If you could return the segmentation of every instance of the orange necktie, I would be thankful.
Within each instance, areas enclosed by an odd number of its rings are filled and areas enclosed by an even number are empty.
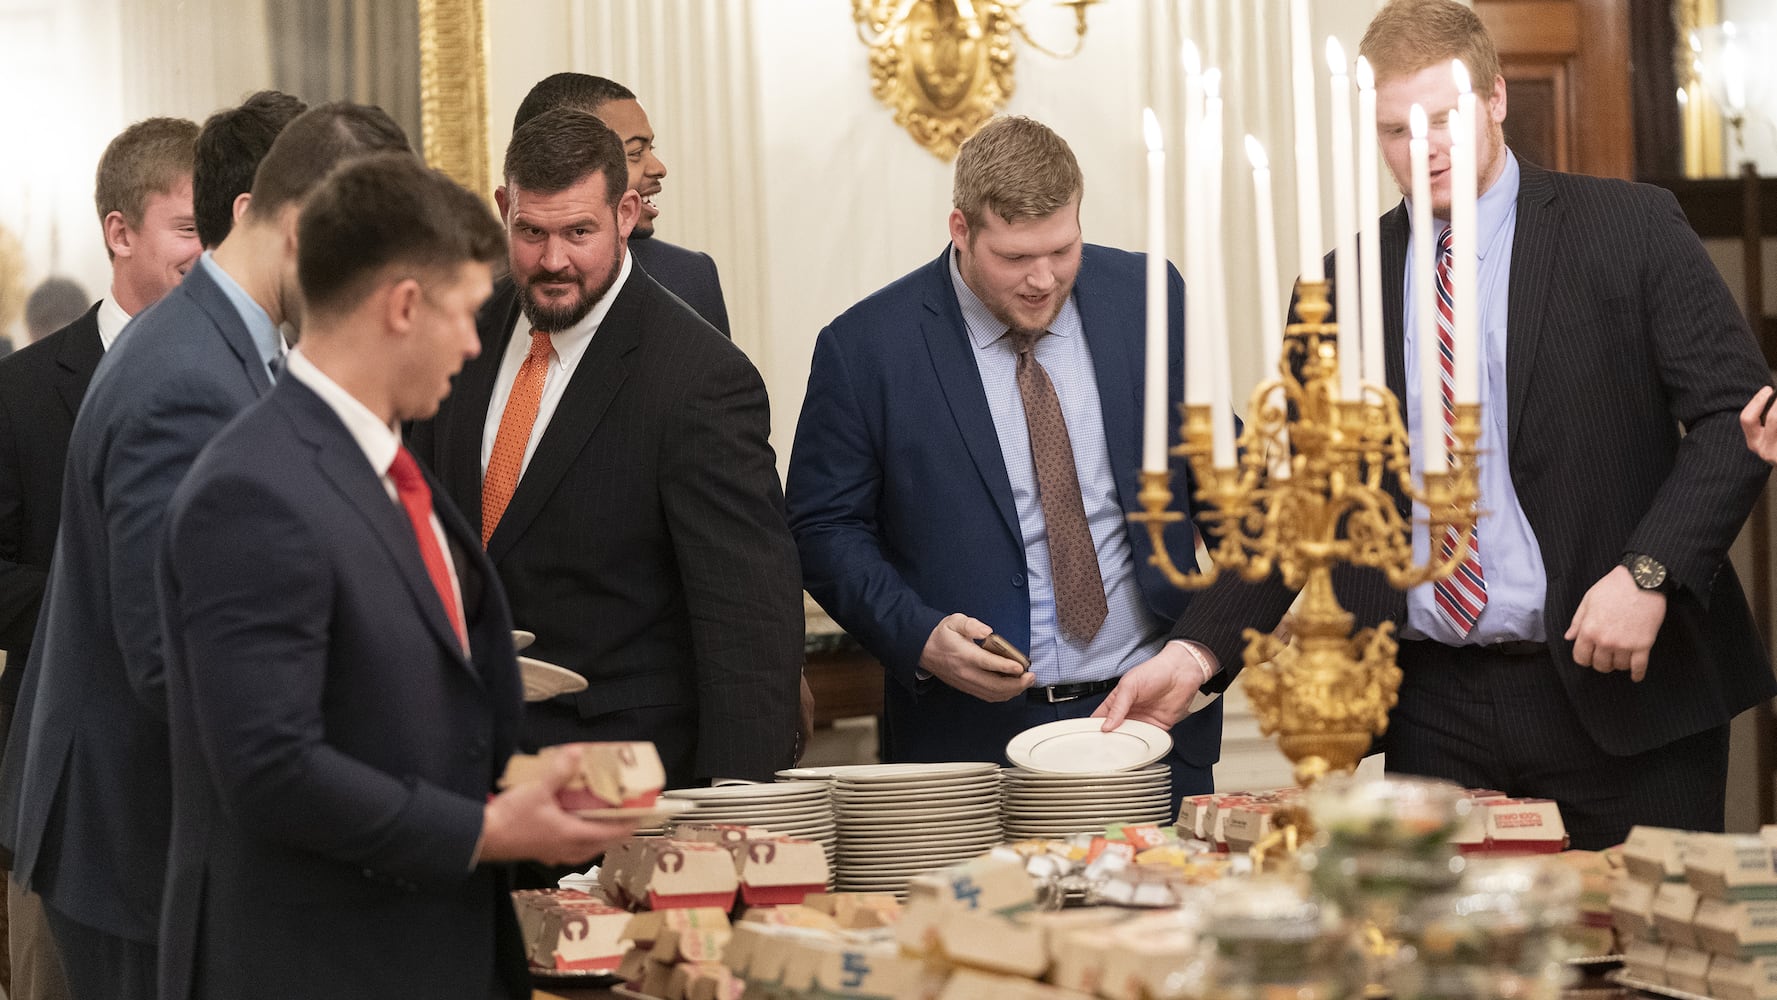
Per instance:
[[[533,330],[530,350],[518,371],[501,418],[483,482],[481,536],[484,549],[507,508],[519,482],[525,453],[538,415],[552,351],[552,342],[548,333]]]

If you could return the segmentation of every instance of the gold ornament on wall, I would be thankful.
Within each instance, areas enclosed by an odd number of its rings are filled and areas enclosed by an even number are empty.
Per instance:
[[[490,196],[487,114],[487,44],[483,0],[418,0],[418,18],[420,38],[423,153],[427,163],[485,199]]]
[[[853,0],[854,18],[860,38],[869,49],[872,93],[894,111],[894,119],[921,145],[945,161],[953,158],[962,142],[1003,107],[1014,91],[1014,35],[1054,58],[1070,58],[1081,50],[1086,32],[1088,8],[1101,0],[1058,0],[1057,6],[1073,8],[1075,38],[1067,51],[1050,50],[1031,36],[1022,15],[1025,0]]]

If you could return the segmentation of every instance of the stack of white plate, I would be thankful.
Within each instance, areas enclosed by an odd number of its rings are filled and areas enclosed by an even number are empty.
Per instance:
[[[827,783],[823,781],[786,781],[777,783],[727,785],[705,788],[669,790],[663,797],[695,802],[699,808],[675,819],[672,825],[695,824],[731,824],[761,827],[774,833],[822,843],[826,850],[830,868],[835,860],[837,843],[835,823]]]
[[[1170,823],[1173,817],[1170,788],[1170,769],[1163,763],[1132,771],[1058,774],[1036,772],[1014,767],[1003,771],[1003,812],[1005,835],[1011,839],[1056,838],[1078,833],[1100,832],[1110,823]]]
[[[834,883],[838,890],[904,892],[909,878],[977,857],[1002,841],[999,808],[1000,776],[996,763],[886,764],[793,769],[780,775],[798,778],[828,778],[832,783],[832,796],[838,829],[838,852]]]

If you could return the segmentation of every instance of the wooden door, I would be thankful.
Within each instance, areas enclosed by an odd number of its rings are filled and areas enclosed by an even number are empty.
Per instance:
[[[1507,142],[1522,158],[1552,169],[1631,179],[1634,169],[1630,76],[1629,0],[1475,0],[1474,7],[1496,42],[1508,88]]]

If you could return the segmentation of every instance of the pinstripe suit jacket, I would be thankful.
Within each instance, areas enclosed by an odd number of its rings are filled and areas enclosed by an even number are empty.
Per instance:
[[[768,779],[793,758],[805,626],[797,552],[788,530],[772,447],[765,385],[746,356],[640,268],[632,270],[573,375],[486,550],[506,589],[517,627],[536,632],[535,656],[584,674],[591,686],[570,698],[587,724],[586,739],[603,739],[594,717],[631,709],[693,705],[697,715],[695,777]],[[508,278],[500,283],[479,317],[483,352],[464,368],[436,418],[411,429],[410,448],[434,471],[479,534],[481,518],[481,445],[495,380],[521,308]]]
[[[1652,186],[1546,171],[1523,161],[1509,288],[1507,350],[1508,458],[1520,503],[1537,537],[1548,576],[1544,615],[1550,646],[1568,696],[1592,739],[1613,755],[1639,753],[1720,724],[1777,692],[1767,656],[1727,553],[1767,478],[1766,466],[1745,449],[1736,421],[1739,408],[1770,376],[1739,310],[1670,192]],[[1676,585],[1643,682],[1578,667],[1563,636],[1583,595],[1629,552],[1646,553],[1665,563]],[[1206,641],[1228,668],[1216,681],[1224,686],[1240,666],[1241,627],[1273,628],[1293,596],[1276,581],[1248,585],[1225,578],[1189,606],[1174,634]],[[1405,399],[1402,314],[1409,219],[1404,203],[1383,216],[1381,233],[1387,381],[1397,397]],[[1373,572],[1346,569],[1334,576],[1341,601],[1364,624],[1406,620],[1405,597]]]

